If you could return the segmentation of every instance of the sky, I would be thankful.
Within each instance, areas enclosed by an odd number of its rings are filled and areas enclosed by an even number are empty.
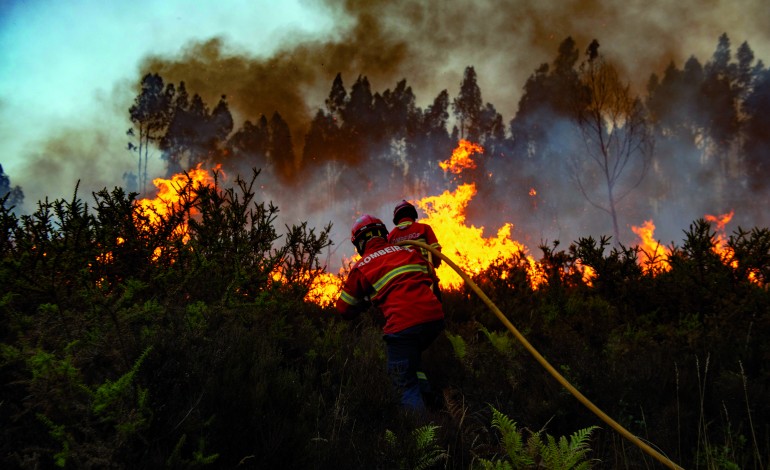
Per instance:
[[[127,112],[142,74],[140,67],[145,56],[174,56],[192,41],[220,38],[232,49],[257,57],[270,54],[287,38],[328,31],[331,27],[330,18],[310,3],[295,0],[162,1],[105,2],[94,0],[47,1],[43,0],[0,0],[0,163],[14,186],[21,185],[27,206],[47,197],[71,196],[78,179],[83,179],[84,190],[121,184],[121,174],[115,168],[132,170],[135,158],[127,153],[125,132],[131,125]]]
[[[746,40],[759,60],[770,64],[770,10],[766,0],[627,0],[622,2],[607,0],[280,0],[137,0],[129,2],[86,0],[0,0],[0,163],[13,184],[23,187],[26,211],[33,210],[38,200],[71,197],[79,180],[79,195],[123,184],[122,173],[136,169],[136,158],[126,150],[126,131],[131,125],[128,112],[143,74],[157,72],[168,82],[186,81],[190,93],[199,93],[211,107],[225,93],[237,123],[279,110],[296,135],[301,135],[314,111],[322,107],[335,75],[340,72],[348,89],[359,75],[367,75],[375,92],[389,89],[404,77],[412,87],[420,106],[427,106],[443,89],[456,96],[466,66],[475,67],[484,101],[493,103],[507,124],[514,117],[525,81],[540,64],[552,61],[562,40],[571,35],[582,51],[595,37],[604,53],[640,93],[651,73],[661,74],[671,62],[680,68],[691,55],[704,64],[712,56],[721,33],[728,33],[733,52]],[[158,158],[151,161],[151,172],[161,176],[163,167]]]

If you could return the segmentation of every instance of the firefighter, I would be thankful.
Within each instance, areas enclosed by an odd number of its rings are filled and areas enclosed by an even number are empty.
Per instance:
[[[384,317],[383,336],[387,351],[387,371],[394,385],[401,395],[401,404],[408,410],[425,411],[425,403],[421,393],[428,387],[427,380],[420,371],[422,353],[438,336],[445,327],[442,304],[434,294],[432,285],[437,282],[432,268],[418,251],[406,246],[396,246],[387,241],[388,230],[380,219],[367,214],[357,219],[352,228],[351,240],[361,257],[352,267],[336,303],[337,310],[345,319],[352,319],[372,305],[380,309]]]
[[[393,222],[396,226],[391,231],[388,236],[388,241],[394,244],[404,240],[415,240],[420,241],[440,251],[441,247],[433,230],[430,226],[416,221],[418,217],[415,207],[410,203],[403,199],[394,209],[393,216]],[[421,248],[422,255],[436,268],[440,265],[441,259],[437,257],[434,258],[430,252]]]

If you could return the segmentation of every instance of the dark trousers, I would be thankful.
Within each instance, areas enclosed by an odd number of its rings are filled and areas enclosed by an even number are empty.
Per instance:
[[[387,346],[387,369],[395,387],[401,394],[401,404],[407,408],[422,411],[425,407],[421,392],[421,384],[423,388],[427,386],[427,380],[419,380],[418,371],[424,379],[424,375],[420,372],[422,352],[433,342],[445,327],[445,323],[443,319],[413,326],[399,332],[383,336]]]

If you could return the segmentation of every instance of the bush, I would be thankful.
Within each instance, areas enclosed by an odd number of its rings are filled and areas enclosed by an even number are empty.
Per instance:
[[[274,226],[278,207],[254,201],[255,172],[250,182],[237,178],[233,188],[183,186],[180,203],[155,216],[136,210],[136,195],[119,190],[95,192],[93,208],[74,195],[71,201],[40,202],[35,213],[20,217],[0,208],[0,358],[2,439],[0,463],[9,468],[157,467],[442,468],[518,465],[520,456],[547,466],[553,449],[573,449],[572,466],[598,461],[632,467],[649,465],[649,459],[609,432],[593,433],[597,419],[549,376],[468,288],[443,293],[448,329],[425,354],[424,365],[435,391],[426,416],[402,415],[384,369],[385,353],[376,311],[353,322],[338,321],[332,310],[303,300],[315,275],[321,272],[318,257],[329,244],[329,226],[318,231],[302,223],[279,235]],[[669,271],[647,272],[639,267],[635,249],[609,247],[606,239],[582,239],[560,252],[557,244],[543,248],[544,283],[532,286],[525,259],[500,260],[474,279],[539,351],[591,400],[632,432],[649,440],[682,466],[759,467],[768,460],[770,365],[770,297],[765,283],[770,273],[770,234],[767,229],[739,230],[728,241],[733,258],[714,252],[715,235],[706,221],[693,222],[681,247],[672,247]],[[580,266],[590,266],[596,275],[587,280]],[[560,439],[527,429],[546,429]],[[584,447],[590,434],[593,452]],[[528,426],[512,429],[514,421]]]

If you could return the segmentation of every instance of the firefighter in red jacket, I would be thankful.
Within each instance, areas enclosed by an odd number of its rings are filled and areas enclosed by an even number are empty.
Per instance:
[[[432,285],[437,282],[432,266],[412,247],[391,245],[387,240],[388,231],[382,221],[370,215],[363,215],[353,224],[351,240],[361,257],[353,266],[344,284],[336,306],[339,313],[349,319],[364,311],[371,304],[380,309],[385,319],[383,330],[387,351],[387,370],[394,384],[401,394],[401,404],[410,409],[421,411],[425,408],[421,390],[427,388],[427,382],[420,370],[422,352],[434,341],[444,328],[444,315],[441,301],[434,295]]]
[[[430,226],[416,221],[418,217],[415,207],[410,203],[404,200],[394,208],[393,219],[395,226],[388,235],[388,241],[394,244],[404,240],[415,240],[420,241],[440,251],[441,247],[433,230]],[[437,257],[433,257],[429,251],[421,248],[422,255],[436,268],[440,265],[441,259]]]

